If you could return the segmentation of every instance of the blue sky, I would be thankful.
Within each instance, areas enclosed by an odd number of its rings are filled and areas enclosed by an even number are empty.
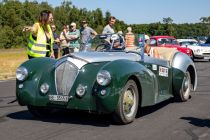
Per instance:
[[[174,23],[193,23],[200,22],[199,18],[203,17],[207,17],[210,16],[210,0],[71,0],[71,1],[76,7],[81,8],[86,8],[89,10],[93,10],[97,8],[100,8],[103,12],[104,13],[107,11],[111,12],[112,15],[128,24],[145,24],[157,22],[162,21],[163,18],[171,17],[172,18]],[[53,6],[57,6],[61,5],[62,0],[37,0],[38,2],[45,1],[46,1]],[[23,1],[25,0],[20,0]]]

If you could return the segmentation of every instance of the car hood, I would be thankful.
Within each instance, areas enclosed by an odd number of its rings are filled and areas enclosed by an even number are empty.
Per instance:
[[[140,54],[134,52],[130,52],[130,51],[128,52],[81,52],[73,53],[64,57],[59,59],[56,64],[57,65],[58,65],[65,61],[68,61],[74,64],[80,69],[85,65],[89,63],[107,62],[109,62],[117,60],[122,60],[139,61],[143,61],[148,63],[152,63],[161,65],[168,66],[168,61],[161,59],[156,59],[156,58],[145,55],[144,56],[144,60],[142,60]]]
[[[79,69],[85,65],[85,64],[99,62],[108,62],[123,59],[134,61],[139,61],[141,60],[141,56],[140,55],[136,53],[126,52],[76,52],[61,58],[57,61],[56,65],[58,65],[62,63],[64,61],[69,61],[75,64]]]

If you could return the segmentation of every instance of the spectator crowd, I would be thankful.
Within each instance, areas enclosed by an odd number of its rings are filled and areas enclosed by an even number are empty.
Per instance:
[[[39,57],[48,57],[59,58],[59,56],[63,56],[70,53],[82,51],[84,52],[92,50],[91,49],[91,40],[96,37],[98,33],[88,25],[88,21],[87,20],[83,20],[79,23],[81,23],[80,27],[74,22],[73,22],[69,25],[63,25],[63,28],[59,36],[56,31],[56,27],[53,21],[53,15],[50,11],[46,10],[45,10],[40,13],[40,14],[38,22],[34,23],[34,25],[32,26],[25,26],[23,30],[23,32],[30,32],[29,42],[28,44],[27,51],[28,57],[29,59]],[[135,47],[135,36],[133,32],[131,27],[127,27],[127,32],[124,37],[122,30],[117,32],[117,33],[120,39],[119,43],[114,43],[113,47],[118,48],[119,46],[130,47]],[[116,22],[116,18],[113,16],[111,16],[108,21],[107,25],[104,28],[101,34],[105,34],[109,35],[115,33],[114,26]],[[110,37],[106,37],[106,42],[110,44]],[[124,43],[123,45],[121,44]]]

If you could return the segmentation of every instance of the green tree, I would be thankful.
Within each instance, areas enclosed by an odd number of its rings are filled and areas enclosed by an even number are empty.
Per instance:
[[[210,35],[210,16],[208,17],[202,17],[200,18],[201,22],[205,24],[208,30],[208,35]]]
[[[69,1],[65,1],[61,3],[61,6],[58,6],[54,8],[54,13],[53,11],[54,16],[54,20],[55,24],[57,27],[57,29],[61,31],[63,29],[63,25],[71,24],[69,23],[71,22],[70,19],[71,21],[70,15],[71,17],[70,13],[72,9],[72,3]]]
[[[0,34],[1,37],[0,42],[0,47],[2,48],[6,48],[6,49],[14,47],[14,46],[16,43],[15,41],[14,43],[15,34],[12,28],[6,25],[6,27],[5,25],[2,29],[1,27]]]
[[[47,9],[53,12],[54,16],[54,21],[58,31],[61,32],[64,24],[69,24],[72,22],[76,22],[79,29],[80,22],[85,19],[89,22],[89,25],[99,33],[101,33],[104,27],[108,22],[109,17],[112,15],[109,11],[106,11],[104,17],[102,11],[98,8],[94,10],[89,10],[85,8],[80,9],[74,6],[71,1],[63,0],[60,6],[53,7],[47,3],[47,1],[39,3],[35,0],[34,1],[28,0],[24,2],[20,2],[19,0],[2,0],[0,3],[0,37],[1,35],[0,44],[0,48],[6,48],[21,47],[19,46],[26,47],[27,45],[27,41],[29,34],[22,33],[23,26],[28,25],[33,25],[38,19],[39,13],[43,10]],[[201,36],[206,36],[210,34],[210,17],[200,17],[200,23],[188,24],[189,23],[179,24],[174,24],[172,17],[162,18],[162,23],[160,22],[148,24],[131,24],[129,25],[119,19],[117,19],[115,26],[115,30],[117,31],[121,30],[125,33],[128,26],[132,27],[134,33],[138,34],[143,33],[150,35],[172,35],[177,38],[181,38]]]
[[[105,14],[105,24],[108,24],[109,20],[109,18],[111,15],[112,14],[108,11],[106,11]]]
[[[165,25],[166,34],[172,36],[176,33],[174,33],[175,30],[172,23],[173,23],[173,19],[170,17],[166,17],[168,18],[163,18],[163,22]]]
[[[166,17],[168,18],[163,18],[163,23],[166,24],[172,24],[173,23],[173,19],[170,17]]]

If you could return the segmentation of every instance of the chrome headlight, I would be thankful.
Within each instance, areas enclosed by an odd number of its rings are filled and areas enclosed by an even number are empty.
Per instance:
[[[22,67],[17,68],[16,73],[16,78],[20,81],[24,81],[28,76],[28,70],[24,67],[20,66]]]
[[[43,83],[40,87],[40,91],[44,94],[46,94],[47,93],[49,89],[49,85],[47,83]]]
[[[111,76],[109,72],[105,70],[102,70],[98,72],[97,76],[97,80],[98,84],[104,86],[108,85],[111,81]]]
[[[84,96],[84,95],[86,91],[87,86],[84,86],[80,84],[79,85],[76,90],[76,94],[80,97]]]

